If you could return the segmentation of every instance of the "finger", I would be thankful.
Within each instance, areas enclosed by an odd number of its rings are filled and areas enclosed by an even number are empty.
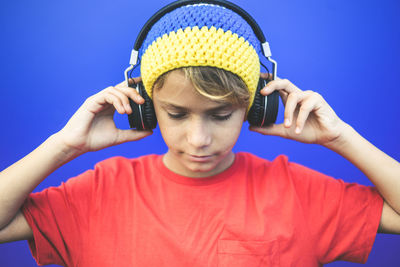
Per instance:
[[[285,106],[287,101],[288,95],[289,94],[281,90],[279,92],[283,105]]]
[[[277,90],[282,90],[288,93],[296,92],[300,92],[301,90],[288,80],[286,79],[275,79],[277,80],[270,81],[267,85],[266,87],[261,90],[261,94],[266,95],[267,95]]]
[[[129,87],[123,86],[125,87],[116,88],[126,95],[136,103],[139,104],[143,104],[145,101],[143,97],[136,91],[136,89]],[[129,103],[129,100],[128,101]]]
[[[273,124],[267,127],[259,127],[251,126],[250,125],[249,130],[260,133],[266,135],[278,136],[286,138],[288,137],[287,130],[284,126],[283,124]]]
[[[126,112],[124,107],[122,103],[119,98],[112,94],[108,91],[105,91],[104,94],[104,98],[106,102],[114,106],[114,107],[117,111],[117,112],[121,114],[125,114]]]
[[[269,73],[260,73],[260,77],[264,79],[267,79],[268,80],[273,78],[273,75]]]
[[[260,77],[264,79],[267,79],[272,80],[273,78],[273,74],[271,73],[260,73]],[[280,79],[277,75],[275,80],[281,80],[281,77]]]
[[[142,78],[140,77],[136,77],[134,78],[130,78],[129,77],[128,82],[130,86],[138,83],[142,81]],[[115,86],[115,87],[119,87],[126,86],[126,81],[123,81],[121,82],[116,85]]]
[[[154,132],[150,131],[146,131],[130,130],[120,130],[119,128],[118,132],[117,143],[115,144],[119,144],[127,142],[139,140],[152,134]]]
[[[135,78],[130,78],[129,80],[129,84],[133,83],[137,83],[136,84],[142,81],[142,78],[140,77],[133,77]]]
[[[291,127],[293,121],[294,115],[295,112],[300,102],[300,108],[302,107],[302,103],[301,102],[312,94],[312,92],[311,91],[307,91],[301,92],[303,91],[299,92],[296,92],[289,94],[286,102],[284,114],[284,123],[285,127]]]
[[[119,101],[122,105],[124,109],[125,113],[130,114],[132,111],[129,101],[128,96],[121,91],[117,90],[119,89],[114,88],[113,90],[109,90],[109,93],[113,95],[117,98],[119,99]]]
[[[139,104],[143,104],[145,101],[143,97],[139,95],[139,93],[133,88],[125,86],[121,86],[119,87],[115,87],[114,90],[109,91],[120,98],[122,102],[127,113],[127,114],[131,114],[132,113],[132,109],[131,105],[129,101],[129,98],[133,100],[135,103]]]
[[[288,128],[288,126],[289,128],[292,124],[294,113],[298,104],[302,99],[302,98],[301,94],[297,93],[290,93],[292,94],[288,94],[286,104],[285,102],[284,117],[284,126]]]
[[[130,98],[136,103],[138,104],[142,104],[144,103],[144,99],[136,90],[136,88],[126,86],[126,82],[122,82],[115,86],[118,90],[120,90]],[[137,82],[141,81],[141,77],[137,77],[139,78],[134,78]],[[130,81],[133,85],[133,81],[131,78]]]
[[[303,129],[306,122],[308,118],[310,113],[317,108],[317,104],[319,103],[320,99],[319,100],[319,95],[310,91],[311,92],[303,101],[300,107],[297,118],[296,123],[296,127],[295,132],[296,134],[300,134]]]

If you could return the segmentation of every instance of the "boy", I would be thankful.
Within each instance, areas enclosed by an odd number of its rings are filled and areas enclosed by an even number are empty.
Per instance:
[[[201,67],[185,67],[186,55],[180,60],[150,58],[147,53],[158,47],[149,40],[142,53],[142,79],[148,94],[152,97],[161,132],[169,150],[163,157],[152,155],[133,160],[115,158],[99,163],[94,171],[89,171],[57,188],[51,188],[41,193],[27,196],[39,182],[58,167],[83,153],[146,137],[152,132],[124,131],[115,128],[112,115],[116,109],[120,114],[132,113],[128,98],[142,104],[144,100],[123,83],[110,87],[87,99],[62,130],[51,137],[30,154],[1,173],[0,184],[2,199],[0,210],[0,241],[28,239],[35,258],[41,264],[54,263],[62,265],[101,266],[117,265],[126,266],[245,266],[266,266],[287,265],[316,266],[338,259],[365,262],[379,224],[381,232],[399,233],[400,200],[398,195],[400,167],[398,163],[378,150],[361,137],[348,125],[339,119],[322,97],[312,91],[302,91],[287,80],[273,80],[261,93],[265,96],[278,89],[285,104],[285,124],[251,129],[264,134],[277,135],[304,142],[321,144],[341,154],[362,170],[376,186],[383,199],[374,188],[345,184],[293,163],[281,156],[272,163],[245,153],[234,154],[232,150],[255,94],[252,84],[256,83],[254,72],[243,73],[234,68],[234,63],[219,67],[215,59],[218,49],[200,58],[209,60]],[[189,5],[173,12],[197,12],[200,21],[211,13],[233,15],[217,6],[203,5]],[[240,56],[241,46],[227,60],[239,60],[238,66],[245,65],[259,72],[259,68],[250,57]],[[194,40],[177,31],[184,49]],[[199,41],[218,33],[208,26]],[[175,40],[166,38],[167,44],[176,51],[181,51]],[[160,25],[170,25],[173,15],[160,20]],[[158,64],[167,65],[161,74]],[[219,45],[229,48],[232,43],[226,42]],[[189,31],[198,31],[200,27],[190,27]],[[245,23],[238,18],[236,23]],[[18,183],[21,176],[24,184]]]

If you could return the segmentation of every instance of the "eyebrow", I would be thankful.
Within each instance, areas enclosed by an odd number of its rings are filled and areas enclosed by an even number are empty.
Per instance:
[[[166,102],[159,100],[160,103],[163,108],[169,109],[173,109],[181,111],[188,111],[189,109],[183,106],[181,106]],[[220,111],[225,109],[229,109],[233,107],[233,105],[228,103],[224,103],[212,108],[206,110],[206,112],[211,112],[209,113]]]

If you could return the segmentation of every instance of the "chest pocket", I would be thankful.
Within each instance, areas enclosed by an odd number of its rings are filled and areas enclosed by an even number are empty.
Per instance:
[[[244,267],[279,266],[279,244],[278,240],[268,241],[249,241],[227,240],[218,240],[218,267]]]

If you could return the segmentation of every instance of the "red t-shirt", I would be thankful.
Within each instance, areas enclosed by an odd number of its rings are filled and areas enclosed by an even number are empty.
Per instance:
[[[151,155],[133,159],[118,157],[99,162],[95,168],[67,181],[58,187],[51,187],[39,193],[32,193],[25,203],[22,210],[34,234],[34,239],[28,241],[33,255],[38,264],[56,264],[68,266],[100,267],[105,266],[202,266],[246,266],[318,266],[336,260],[365,262],[372,247],[379,224],[383,202],[375,188],[354,184],[348,184],[294,163],[290,163],[284,155],[271,162],[247,153],[237,153],[234,164],[222,173],[208,178],[190,178],[178,175],[167,169],[162,162],[162,156]]]

